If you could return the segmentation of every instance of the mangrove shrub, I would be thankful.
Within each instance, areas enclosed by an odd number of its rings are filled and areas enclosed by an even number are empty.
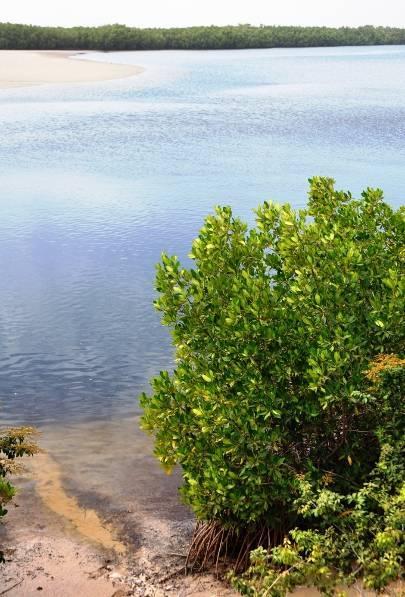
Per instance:
[[[163,324],[171,328],[177,361],[173,372],[163,371],[152,381],[153,394],[142,396],[143,427],[155,435],[155,454],[167,470],[181,464],[184,482],[181,491],[184,501],[193,509],[198,520],[213,524],[211,535],[200,526],[194,541],[195,557],[213,552],[216,556],[238,543],[247,552],[254,544],[266,547],[279,543],[302,516],[296,503],[302,493],[303,477],[315,488],[327,478],[330,490],[346,496],[366,481],[382,454],[376,431],[386,413],[367,398],[364,372],[377,354],[401,354],[404,339],[402,258],[405,237],[403,212],[385,204],[381,190],[366,189],[359,200],[347,192],[336,191],[330,178],[311,178],[307,209],[295,210],[288,204],[265,203],[256,210],[256,225],[251,228],[233,215],[230,207],[220,207],[206,219],[189,255],[195,265],[183,268],[177,257],[164,255],[157,269],[156,286],[159,295],[155,306],[163,315]]]

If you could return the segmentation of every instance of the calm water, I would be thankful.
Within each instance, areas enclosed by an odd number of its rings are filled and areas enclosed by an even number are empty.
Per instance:
[[[335,176],[338,185],[358,193],[366,186],[381,186],[389,202],[399,206],[405,195],[405,47],[352,48],[98,54],[93,59],[137,64],[146,68],[142,75],[124,80],[88,85],[42,87],[0,91],[0,306],[0,410],[3,421],[14,423],[30,422],[50,431],[61,428],[76,446],[89,437],[89,424],[100,423],[93,444],[86,444],[86,450],[97,450],[106,436],[123,433],[113,423],[138,412],[137,395],[148,387],[148,378],[172,364],[168,332],[162,328],[152,306],[154,267],[162,250],[185,256],[205,214],[216,204],[230,204],[238,214],[251,219],[251,210],[265,199],[288,200],[297,207],[306,204],[307,177],[317,174]],[[135,424],[131,430],[140,446],[138,452],[147,451]],[[58,440],[48,440],[57,454]],[[59,457],[68,461],[68,454],[59,449]]]

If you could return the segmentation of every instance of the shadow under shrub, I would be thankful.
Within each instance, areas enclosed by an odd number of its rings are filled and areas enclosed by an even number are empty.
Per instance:
[[[153,381],[153,394],[142,396],[143,428],[155,434],[155,453],[167,470],[180,463],[185,481],[180,492],[200,520],[190,552],[192,562],[208,564],[227,554],[236,559],[239,568],[246,566],[249,551],[260,544],[267,548],[281,543],[300,520],[309,529],[313,521],[304,517],[299,502],[306,482],[313,492],[323,487],[344,499],[366,483],[382,454],[378,431],[384,417],[391,417],[366,392],[370,382],[363,376],[369,362],[378,354],[403,352],[403,281],[401,277],[404,240],[403,210],[394,211],[383,200],[382,191],[367,189],[357,201],[348,193],[335,191],[332,179],[311,178],[308,209],[296,211],[289,206],[265,203],[257,210],[256,226],[250,229],[225,206],[207,218],[189,254],[196,266],[184,269],[177,258],[163,255],[157,270],[156,287],[160,295],[155,305],[163,314],[163,323],[171,328],[177,357],[174,372],[162,372]]]

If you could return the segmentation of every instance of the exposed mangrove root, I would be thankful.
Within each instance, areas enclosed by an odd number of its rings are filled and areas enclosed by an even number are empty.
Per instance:
[[[282,543],[285,533],[282,529],[272,529],[263,525],[258,525],[254,527],[240,528],[226,528],[219,522],[213,521],[211,522],[198,522],[195,528],[185,565],[186,570],[202,570],[214,566],[217,572],[220,563],[230,565],[238,572],[242,571],[248,567],[250,551],[260,546],[267,550]]]

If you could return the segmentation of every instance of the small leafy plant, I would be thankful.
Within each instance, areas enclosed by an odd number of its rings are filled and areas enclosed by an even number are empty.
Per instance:
[[[180,463],[185,481],[180,492],[199,520],[190,551],[190,561],[204,565],[227,556],[235,557],[237,570],[246,566],[250,549],[260,546],[266,549],[281,545],[290,531],[303,521],[302,531],[311,527],[315,507],[333,508],[336,513],[353,509],[349,496],[365,485],[383,456],[378,430],[383,422],[389,428],[392,411],[385,411],[367,390],[369,382],[363,375],[370,361],[378,354],[402,354],[404,345],[404,293],[403,266],[405,233],[403,208],[395,211],[384,202],[381,190],[366,189],[358,201],[349,193],[336,191],[330,178],[311,178],[308,208],[296,211],[289,206],[266,202],[257,209],[256,226],[250,229],[225,206],[207,218],[189,254],[195,267],[183,268],[177,258],[164,255],[157,269],[156,285],[159,295],[155,307],[163,313],[163,323],[171,328],[177,356],[174,372],[162,372],[152,381],[153,394],[141,396],[144,429],[155,435],[155,454],[167,470]]]
[[[15,460],[26,455],[32,455],[38,452],[38,448],[33,439],[37,432],[31,427],[20,427],[0,430],[0,519],[6,515],[8,511],[6,507],[16,494],[16,490],[10,481],[9,477],[22,471],[22,466]],[[3,561],[3,556],[0,550],[0,562]]]

